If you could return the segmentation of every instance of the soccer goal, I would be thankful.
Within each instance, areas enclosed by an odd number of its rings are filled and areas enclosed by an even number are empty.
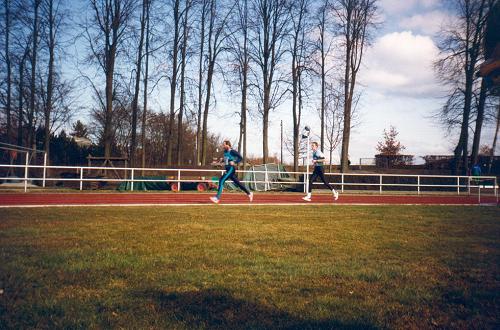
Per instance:
[[[498,187],[496,177],[476,177],[472,176],[474,177],[469,177],[469,183],[468,187],[470,196],[476,196],[477,198],[478,204],[498,204],[498,196],[497,191]]]
[[[243,182],[251,189],[257,191],[284,190],[292,184],[297,184],[286,170],[282,164],[264,164],[262,165],[255,165],[245,172]]]

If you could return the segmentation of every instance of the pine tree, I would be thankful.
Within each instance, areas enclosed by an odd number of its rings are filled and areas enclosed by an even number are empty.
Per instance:
[[[399,133],[394,126],[391,125],[388,133],[384,128],[384,142],[378,142],[376,148],[378,152],[382,155],[400,155],[405,148],[400,142],[396,140],[397,136]]]

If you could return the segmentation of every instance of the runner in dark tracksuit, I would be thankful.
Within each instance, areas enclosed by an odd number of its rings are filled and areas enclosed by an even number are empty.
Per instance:
[[[317,142],[312,142],[313,157],[314,169],[312,174],[310,177],[308,191],[307,195],[302,198],[306,201],[311,201],[311,195],[314,181],[319,177],[326,186],[331,190],[335,200],[339,199],[338,198],[338,192],[329,184],[324,175],[323,166],[325,159],[324,154],[318,148],[319,146]]]
[[[226,180],[231,179],[239,188],[245,192],[251,201],[253,200],[253,194],[243,185],[241,183],[235,174],[236,172],[236,165],[242,160],[242,156],[235,150],[231,149],[231,143],[228,141],[224,141],[223,147],[224,149],[224,164],[226,172],[224,174],[219,180],[217,196],[209,198],[215,203],[219,203],[223,189],[224,184]]]

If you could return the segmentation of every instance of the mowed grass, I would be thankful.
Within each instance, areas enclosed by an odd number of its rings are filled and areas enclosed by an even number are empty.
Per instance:
[[[257,328],[498,328],[500,311],[500,236],[499,207],[391,206],[214,206],[208,207],[85,207],[0,210],[0,328],[131,328],[136,329]]]

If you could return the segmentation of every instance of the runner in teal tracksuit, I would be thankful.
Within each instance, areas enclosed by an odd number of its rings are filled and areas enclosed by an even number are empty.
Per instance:
[[[225,140],[223,144],[224,152],[224,163],[226,172],[224,174],[219,180],[218,189],[217,195],[214,197],[210,197],[211,201],[215,203],[219,203],[223,189],[224,184],[227,179],[231,179],[239,188],[245,192],[251,201],[253,200],[253,193],[248,190],[244,185],[242,185],[235,174],[236,172],[236,165],[242,160],[242,156],[235,150],[232,149],[230,141]]]

